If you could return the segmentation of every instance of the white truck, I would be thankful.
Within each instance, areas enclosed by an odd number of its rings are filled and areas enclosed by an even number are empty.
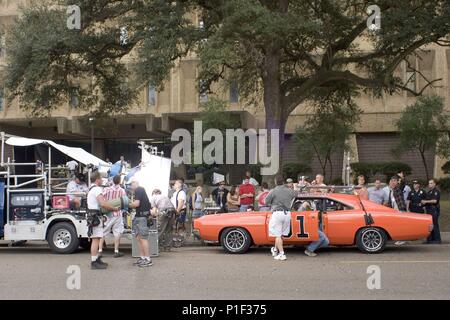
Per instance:
[[[38,240],[47,241],[52,251],[56,253],[65,254],[74,253],[79,247],[88,248],[90,244],[88,236],[86,201],[82,201],[80,209],[72,210],[70,206],[66,186],[71,178],[69,174],[55,177],[55,171],[68,170],[65,166],[52,167],[52,154],[57,152],[76,161],[85,169],[88,181],[93,168],[105,173],[110,169],[110,165],[83,149],[65,146],[49,140],[32,139],[14,136],[1,132],[0,187],[0,239],[15,242]],[[163,155],[156,148],[147,145],[141,139],[138,143],[142,156],[138,170],[134,170],[134,176],[146,190],[149,196],[154,188],[160,189],[163,193],[168,191],[171,165],[171,160],[158,155]],[[37,146],[47,147],[45,161],[27,162],[18,162],[6,156],[6,147],[14,148]],[[75,194],[85,199],[86,193]],[[157,243],[152,255],[157,255]]]
[[[52,167],[52,150],[56,150],[75,160],[80,164],[88,168],[88,177],[91,171],[90,167],[103,167],[107,169],[107,163],[80,148],[69,147],[46,140],[31,139],[13,136],[1,132],[0,191],[0,237],[11,242],[38,240],[46,240],[53,252],[65,254],[75,252],[80,246],[86,248],[90,245],[87,233],[86,208],[82,206],[79,210],[70,210],[68,197],[65,191],[65,187],[70,179],[68,175],[61,177],[52,176],[52,170],[65,170],[64,166]],[[5,159],[5,148],[36,146],[41,145],[48,147],[47,161],[25,162],[17,162],[9,157]]]

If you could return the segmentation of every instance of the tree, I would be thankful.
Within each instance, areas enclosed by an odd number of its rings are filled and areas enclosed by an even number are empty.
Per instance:
[[[359,108],[349,99],[345,102],[341,96],[332,95],[324,97],[318,101],[313,114],[307,118],[306,123],[302,126],[297,127],[294,137],[298,150],[298,157],[304,161],[311,161],[314,155],[319,162],[322,169],[322,173],[326,178],[329,172],[329,181],[333,176],[333,165],[331,157],[336,152],[348,150],[347,139],[350,133],[354,130],[354,126],[358,121],[360,112]]]
[[[407,107],[402,113],[401,117],[396,123],[397,127],[400,132],[400,139],[394,153],[398,155],[401,152],[410,150],[419,152],[425,171],[428,180],[430,175],[425,156],[426,151],[436,150],[436,154],[443,157],[450,157],[450,146],[448,138],[448,134],[450,127],[448,124],[449,116],[444,113],[444,102],[443,98],[436,96],[423,96],[418,99],[416,103]]]
[[[450,161],[447,161],[441,168],[445,174],[449,174],[450,172]]]
[[[221,131],[224,137],[227,129],[240,128],[240,120],[228,112],[227,111],[227,103],[224,101],[216,98],[212,98],[200,105],[200,112],[197,120],[202,121],[202,127],[203,133],[209,129],[217,129]],[[231,166],[227,164],[219,164],[215,163],[210,165],[203,163],[201,164],[192,164],[190,167],[197,171],[202,171],[205,175],[207,179],[212,179],[213,172],[222,173],[226,176],[229,172]],[[224,155],[225,157],[226,143],[224,139],[223,144]],[[203,142],[203,147],[209,143]]]
[[[225,134],[225,129],[232,129],[240,127],[240,121],[235,117],[227,111],[227,102],[216,98],[211,98],[210,100],[200,105],[200,111],[199,118],[202,122],[202,127],[205,132],[208,129],[216,129],[221,130]]]
[[[149,83],[162,89],[170,70],[181,57],[194,53],[199,57],[199,77],[202,81],[201,91],[209,91],[212,83],[222,80],[225,84],[233,80],[239,81],[240,96],[249,103],[262,100],[265,109],[267,129],[280,129],[280,155],[282,154],[284,133],[288,116],[302,103],[314,101],[325,92],[339,92],[343,94],[360,90],[392,93],[398,90],[407,90],[419,96],[427,87],[434,85],[439,79],[425,79],[428,84],[417,92],[411,91],[394,72],[398,65],[425,45],[435,43],[445,46],[450,44],[447,38],[450,30],[450,2],[439,0],[348,0],[342,1],[320,0],[186,0],[177,1],[155,0],[73,0],[69,1],[49,0],[47,4],[26,9],[13,27],[8,47],[9,56],[6,85],[12,97],[19,97],[21,105],[38,114],[47,112],[74,94],[79,95],[80,105],[99,116],[125,112],[144,83]],[[60,3],[80,5],[82,30],[69,30],[66,26],[66,7]],[[381,11],[381,29],[375,32],[369,31],[367,8],[371,5],[378,5]],[[126,26],[128,38],[126,44],[120,44],[119,29]],[[202,20],[201,24],[194,23],[193,12],[197,12]],[[74,80],[84,78],[83,84]]]

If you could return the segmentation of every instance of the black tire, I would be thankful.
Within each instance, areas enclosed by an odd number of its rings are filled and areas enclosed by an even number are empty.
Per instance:
[[[47,241],[51,249],[54,253],[61,254],[68,254],[72,253],[78,249],[80,243],[75,227],[71,223],[67,222],[58,222],[51,227],[48,233],[47,237]]]
[[[382,252],[385,248],[388,240],[388,237],[385,231],[379,228],[373,227],[368,227],[360,229],[357,233],[356,238],[356,244],[359,250],[365,253],[373,254]]]
[[[83,249],[85,250],[89,250],[91,247],[91,243],[89,238],[79,238],[79,246]]]
[[[233,228],[228,228],[224,230],[221,234],[220,241],[221,246],[229,253],[236,254],[241,254],[247,252],[250,247],[252,243],[251,237],[247,230],[237,227],[231,227]]]

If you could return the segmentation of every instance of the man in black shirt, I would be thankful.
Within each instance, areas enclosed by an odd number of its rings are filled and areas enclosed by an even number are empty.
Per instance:
[[[148,240],[149,232],[148,220],[151,213],[151,205],[148,197],[144,188],[140,187],[137,181],[132,181],[131,188],[134,193],[134,200],[129,206],[136,209],[136,214],[133,220],[132,226],[132,230],[136,237],[137,238],[141,257],[133,264],[141,267],[148,267],[152,265],[152,261],[150,257]]]
[[[408,211],[416,213],[425,213],[424,209],[424,205],[422,204],[422,200],[426,200],[427,196],[425,191],[421,188],[419,181],[415,180],[413,182],[413,189],[408,196],[408,204],[407,202],[408,207]]]
[[[427,200],[422,200],[422,204],[425,205],[426,211],[427,213],[432,215],[433,221],[433,230],[430,235],[427,239],[428,244],[441,244],[441,239],[439,226],[440,206],[439,201],[440,203],[440,191],[436,187],[436,183],[434,179],[429,180],[429,190],[427,193]]]
[[[211,194],[212,194],[213,198],[217,205],[221,208],[219,212],[224,213],[228,212],[227,203],[227,196],[229,191],[225,188],[226,184],[226,182],[225,181],[221,181],[218,188],[214,189]]]

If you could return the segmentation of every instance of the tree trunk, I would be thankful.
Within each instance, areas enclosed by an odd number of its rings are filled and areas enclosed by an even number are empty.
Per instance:
[[[333,178],[333,166],[331,156],[328,156],[328,160],[330,165],[330,174],[328,182],[329,181],[330,184],[332,182]]]
[[[275,46],[274,48],[268,49],[265,59],[263,79],[264,93],[263,99],[266,117],[266,128],[268,131],[268,139],[269,143],[268,150],[270,150],[271,141],[270,140],[270,136],[271,130],[278,129],[279,131],[279,138],[277,142],[279,147],[278,158],[278,165],[279,163],[278,173],[282,173],[282,156],[284,148],[284,137],[287,118],[285,114],[284,109],[281,103],[280,74],[280,49]],[[263,180],[271,182],[270,176],[265,176]]]
[[[424,166],[427,182],[430,179],[429,174],[428,167],[426,162],[425,153],[425,152],[421,150],[419,151],[421,156],[421,158]]]

